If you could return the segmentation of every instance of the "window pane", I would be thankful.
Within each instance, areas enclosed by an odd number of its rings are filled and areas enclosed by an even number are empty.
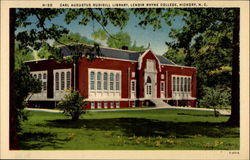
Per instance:
[[[43,75],[43,79],[47,79],[47,74],[45,72]]]
[[[68,70],[66,77],[67,75],[67,85],[66,83],[68,89],[69,87],[70,89],[70,80],[71,76],[70,78],[70,72]]]
[[[183,77],[181,77],[181,81],[180,88],[182,92],[183,90]]]
[[[177,78],[173,77],[173,85],[172,83],[173,87],[173,91],[176,91],[176,79]]]
[[[161,82],[161,91],[164,91],[164,82]]]
[[[179,91],[179,77],[177,77],[177,91]]]
[[[191,89],[191,80],[192,79],[188,78],[188,90],[190,93]]]
[[[95,73],[93,72],[91,72],[90,76],[92,81],[93,80],[94,80]]]
[[[95,74],[96,73],[92,72],[90,74],[90,89],[93,90],[95,89]]]
[[[184,83],[184,90],[186,93],[187,89],[187,78],[185,78]]]
[[[97,75],[97,80],[101,80],[101,72],[98,72]]]
[[[56,78],[55,76],[56,86],[56,90],[59,90],[59,74],[60,73],[56,72]]]
[[[110,73],[110,90],[114,90],[114,81],[113,83],[114,79],[114,74],[112,73]]]
[[[107,90],[108,89],[107,84],[107,78],[108,76],[106,72],[104,72],[103,78],[104,82],[103,86],[104,84],[104,90]]]
[[[97,90],[101,90],[101,72],[98,72],[97,75]]]
[[[47,83],[45,82],[43,82],[43,90],[47,90]]]
[[[116,73],[116,90],[120,90],[120,77],[119,73]]]
[[[42,78],[42,74],[38,74],[38,79],[41,80]]]
[[[110,73],[110,81],[114,81],[114,74],[112,73]]]
[[[97,90],[101,90],[101,81],[98,81],[97,84]]]
[[[135,82],[133,80],[131,86],[132,84],[132,91],[135,91]]]
[[[65,73],[63,72],[61,72],[61,90],[64,90],[65,88]]]

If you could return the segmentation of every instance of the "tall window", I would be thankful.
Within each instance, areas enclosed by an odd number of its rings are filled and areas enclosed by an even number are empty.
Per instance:
[[[177,77],[177,91],[179,91],[179,77]]]
[[[188,78],[188,92],[192,91],[191,90],[191,80],[192,79]]]
[[[161,87],[160,88],[161,92],[164,92],[164,82],[161,82]]]
[[[110,90],[114,90],[114,74],[112,73],[110,73]]]
[[[131,84],[131,91],[134,92],[135,90],[135,81],[132,81]]]
[[[65,88],[65,73],[63,72],[61,72],[61,90],[64,90]]]
[[[97,90],[101,90],[101,72],[98,72],[97,75]]]
[[[38,74],[38,79],[41,80],[42,78],[42,74]]]
[[[69,70],[66,74],[66,87],[69,88],[70,88],[70,74]]]
[[[181,77],[181,78],[180,91],[183,91],[183,77]]]
[[[176,91],[176,77],[173,77],[173,85],[172,83],[173,87],[173,91]]]
[[[55,77],[56,86],[56,90],[59,90],[59,73],[57,71]]]
[[[90,89],[93,90],[95,89],[95,72],[91,72],[90,75]]]
[[[104,90],[107,90],[108,88],[108,83],[107,79],[108,81],[108,76],[107,72],[104,72],[103,79],[104,83],[103,81]]]
[[[187,78],[185,78],[184,81],[184,90],[186,93],[187,89]]]
[[[116,90],[120,90],[120,77],[119,73],[116,73]]]

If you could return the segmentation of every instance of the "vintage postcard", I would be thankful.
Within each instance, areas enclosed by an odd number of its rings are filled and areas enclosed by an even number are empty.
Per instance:
[[[249,1],[239,1],[167,1],[163,0],[157,1],[88,1],[78,0],[68,1],[26,0],[22,1],[14,0],[2,0],[1,5],[1,97],[0,122],[1,126],[0,153],[0,158],[7,159],[165,159],[247,159],[249,155]]]

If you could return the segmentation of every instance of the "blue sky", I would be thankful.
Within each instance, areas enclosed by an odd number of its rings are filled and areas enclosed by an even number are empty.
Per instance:
[[[131,37],[132,44],[135,40],[138,47],[139,46],[143,45],[146,49],[147,48],[149,43],[150,43],[150,49],[156,54],[160,55],[164,54],[167,50],[167,47],[165,43],[166,42],[172,41],[171,40],[168,35],[172,27],[174,28],[178,28],[182,27],[184,23],[181,21],[181,17],[177,17],[175,21],[171,27],[169,26],[164,23],[164,20],[162,20],[162,28],[158,30],[154,31],[152,27],[150,26],[145,27],[147,28],[143,28],[137,25],[139,21],[132,13],[126,26],[122,30],[118,27],[114,27],[113,25],[108,25],[106,28],[110,34],[116,33],[120,31],[127,32]],[[98,29],[102,27],[96,22],[91,22],[87,25],[86,26],[77,24],[80,18],[80,17],[76,20],[69,24],[67,24],[63,21],[64,16],[60,16],[53,19],[52,23],[64,26],[70,30],[70,32],[76,33],[77,32],[86,37],[90,39],[92,39],[91,35],[93,32],[98,30]],[[100,42],[103,46],[107,46],[105,42],[106,41],[96,41]],[[30,17],[29,21],[35,21],[34,17]],[[49,22],[47,25],[51,24]]]

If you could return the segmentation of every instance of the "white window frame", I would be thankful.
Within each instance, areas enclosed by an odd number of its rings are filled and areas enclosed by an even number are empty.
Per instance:
[[[98,69],[96,68],[89,68],[88,71],[88,84],[89,82],[88,89],[89,87],[88,93],[89,97],[92,97],[97,100],[101,98],[107,99],[111,97],[108,96],[116,96],[114,97],[119,98],[121,97],[121,93],[122,85],[121,86],[122,78],[122,72],[119,70]],[[101,77],[101,81],[100,81],[102,86],[100,90],[97,89],[97,73],[100,72],[102,76]],[[95,83],[95,88],[93,91],[91,88],[91,72],[93,72],[95,76],[95,80],[94,85]],[[104,78],[106,78],[106,76],[103,75],[107,73],[107,81],[104,81]],[[110,89],[110,84],[113,85],[113,90]],[[110,80],[110,76],[112,76],[111,74],[113,74],[113,79]],[[119,80],[116,79],[118,73]],[[105,88],[106,86],[106,82],[107,84],[107,88]],[[117,87],[118,84],[118,89]]]
[[[71,80],[72,74],[70,67],[69,69],[54,69],[53,72],[54,81],[53,84],[54,92],[57,91],[55,92],[61,91],[65,91],[65,89],[69,89],[67,87],[67,80],[68,82],[67,77],[67,72],[71,73],[70,74],[69,79],[70,77],[69,82],[70,82],[69,84],[69,88],[71,87],[71,83],[72,79]],[[56,76],[57,72],[59,75],[59,90],[56,90]],[[64,87],[62,90],[62,80],[61,76],[63,72],[64,74]]]
[[[44,70],[40,71],[31,71],[30,73],[34,78],[39,79],[42,83],[42,88],[41,93],[47,93],[48,78],[48,74],[47,70]],[[44,73],[46,76],[46,78],[44,78]],[[44,85],[45,83],[46,87],[44,89]],[[39,75],[41,75],[40,79],[39,76]],[[39,95],[39,93],[36,94]]]
[[[192,87],[192,76],[173,75],[172,76],[172,97],[179,97],[176,99],[181,99],[185,98],[183,99],[189,98],[191,97]],[[177,84],[177,79],[179,79],[179,84]],[[175,84],[174,81],[174,77],[175,79]],[[186,84],[186,88],[185,90],[185,86]],[[179,90],[176,89],[180,88],[179,89]],[[186,83],[185,81],[186,78]],[[174,89],[175,87],[175,91]]]

